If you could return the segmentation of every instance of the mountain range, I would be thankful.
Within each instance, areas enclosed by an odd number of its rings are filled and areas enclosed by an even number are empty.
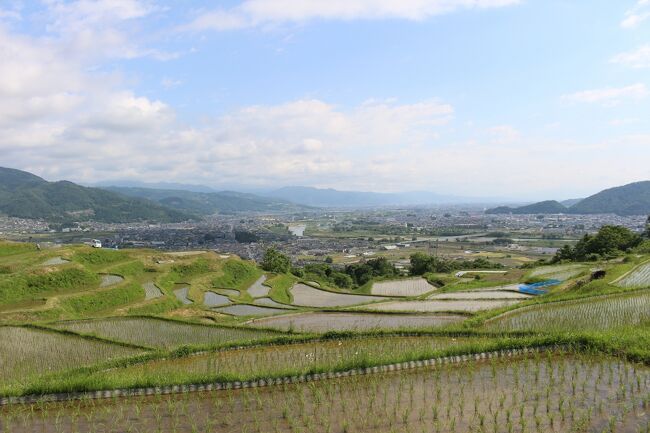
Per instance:
[[[554,200],[549,200],[518,207],[502,206],[487,210],[486,214],[606,214],[610,213],[625,216],[650,214],[650,181],[642,181],[604,190],[581,200],[568,200],[561,203]]]

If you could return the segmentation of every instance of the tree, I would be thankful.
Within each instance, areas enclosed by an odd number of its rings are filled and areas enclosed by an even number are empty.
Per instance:
[[[334,263],[333,262],[333,258],[331,256],[327,256],[325,259],[325,263],[330,264]]]
[[[287,273],[291,268],[291,262],[289,258],[285,255],[281,253],[274,248],[268,248],[265,252],[261,265],[263,269],[269,272],[282,273]]]
[[[410,273],[413,275],[422,275],[428,272],[433,272],[433,257],[419,252],[411,255],[410,258],[410,266],[411,264]]]

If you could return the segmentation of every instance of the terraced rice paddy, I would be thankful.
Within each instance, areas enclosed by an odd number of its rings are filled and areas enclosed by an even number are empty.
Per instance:
[[[638,433],[647,431],[650,421],[648,390],[650,386],[649,368],[625,363],[616,360],[558,355],[516,360],[500,360],[365,376],[357,376],[311,383],[224,391],[135,398],[127,400],[58,403],[18,406],[0,409],[4,431],[15,433],[41,432],[45,433],[78,432],[114,433],[127,431],[142,432],[238,432],[272,433],[303,432],[315,433],[346,432],[350,433],[475,432],[503,433],[546,432],[552,433],[593,432]]]
[[[223,306],[231,304],[231,302],[227,296],[221,295],[211,291],[209,291],[204,294],[203,304],[208,307],[212,307]]]
[[[641,265],[636,268],[631,272],[615,283],[619,286],[628,288],[641,287],[650,287],[650,261]]]
[[[250,286],[247,290],[250,295],[255,298],[260,297],[267,297],[271,288],[269,286],[265,286],[263,283],[267,280],[267,276],[263,275],[257,280],[256,280],[254,284]]]
[[[526,294],[503,290],[474,290],[476,291],[454,292],[435,294],[431,295],[426,299],[451,300],[479,300],[502,299],[518,299],[523,300],[531,298],[531,296]]]
[[[288,312],[286,309],[282,309],[244,304],[236,304],[238,305],[225,306],[227,307],[214,308],[213,311],[236,316],[263,316],[280,314]]]
[[[173,290],[173,292],[177,299],[181,302],[186,305],[192,304],[194,302],[188,298],[189,288],[188,286],[184,286]]]
[[[148,347],[165,348],[171,348],[183,345],[212,345],[237,341],[246,341],[278,335],[267,331],[188,324],[180,322],[147,318],[109,318],[93,320],[60,323],[55,326],[60,329],[65,329],[81,333],[93,334],[110,339]]]
[[[69,263],[71,261],[60,257],[55,257],[50,259],[49,259],[42,263],[43,266],[53,266],[65,264]]]
[[[356,305],[383,300],[382,298],[370,296],[354,295],[342,294],[330,292],[314,288],[304,284],[298,283],[293,286],[291,290],[293,297],[293,304],[298,306],[315,307],[338,307]]]
[[[403,297],[409,297],[420,296],[433,290],[435,290],[435,287],[431,285],[423,278],[416,278],[414,279],[376,282],[372,284],[371,293],[374,295]]]
[[[419,355],[434,354],[451,347],[460,347],[469,343],[470,339],[464,338],[426,337],[394,337],[330,340],[220,351],[181,358],[151,361],[119,369],[113,369],[91,375],[101,381],[105,377],[111,377],[119,383],[125,380],[134,380],[152,383],[172,383],[180,377],[191,382],[204,380],[208,378],[259,377],[269,377],[288,374],[302,374],[313,370],[342,368],[356,362],[362,363],[370,360],[380,363],[402,357],[412,359]],[[477,340],[473,339],[471,344],[477,344]],[[486,344],[489,339],[482,339]]]
[[[567,280],[576,276],[583,272],[587,268],[583,265],[577,264],[569,264],[565,265],[547,266],[542,266],[535,269],[530,273],[530,277],[538,277],[548,279]]]
[[[539,331],[605,330],[625,326],[634,326],[650,320],[650,290],[632,294],[598,297],[581,300],[544,304],[544,305],[528,307],[513,311],[491,320],[486,326],[491,329],[510,331],[528,330]]]
[[[124,281],[124,279],[122,276],[109,274],[106,274],[101,276],[101,278],[100,287],[103,288],[118,284]]]
[[[300,332],[356,331],[366,331],[378,329],[397,329],[430,328],[443,326],[465,320],[466,316],[454,315],[428,315],[376,314],[354,313],[332,313],[314,312],[260,319],[256,319],[248,323],[250,326],[276,329],[284,331],[293,330]]]
[[[258,298],[253,301],[253,303],[257,305],[270,307],[277,308],[291,309],[295,309],[295,307],[290,306],[276,302],[270,298],[266,297],[262,298]]]
[[[158,298],[163,296],[163,294],[161,290],[156,286],[154,282],[150,281],[145,283],[142,286],[145,291],[145,300],[149,300]]]
[[[236,297],[240,296],[240,292],[238,290],[232,289],[217,289],[219,292],[224,294],[227,296],[232,297]]]
[[[143,351],[116,345],[53,332],[11,326],[9,327],[0,327],[0,384],[5,385],[20,381],[32,376],[55,372],[104,361],[111,359],[133,355]]]
[[[482,300],[484,299],[472,300],[433,300],[411,301],[399,301],[368,305],[359,308],[365,310],[387,312],[413,312],[428,313],[451,312],[474,312],[503,307],[521,302],[518,300],[509,299],[491,300]]]

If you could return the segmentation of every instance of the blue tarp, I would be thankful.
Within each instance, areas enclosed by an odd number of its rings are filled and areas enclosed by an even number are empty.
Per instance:
[[[542,295],[548,292],[545,290],[541,290],[541,288],[546,287],[557,285],[561,283],[561,281],[556,279],[548,280],[536,283],[530,284],[524,284],[519,286],[518,290],[523,293],[533,295]]]

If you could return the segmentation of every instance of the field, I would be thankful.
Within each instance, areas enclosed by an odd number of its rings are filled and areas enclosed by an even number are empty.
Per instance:
[[[263,331],[202,325],[150,318],[129,318],[125,317],[94,320],[66,322],[53,325],[59,329],[63,329],[79,333],[95,335],[108,339],[115,340],[152,348],[171,348],[183,345],[210,345],[221,344],[236,341],[245,341],[275,336],[275,334]]]
[[[620,280],[616,284],[622,287],[650,287],[650,262],[647,262],[634,269],[633,271],[626,275]]]
[[[206,251],[169,253],[140,249],[113,251],[74,245],[39,251],[27,244],[0,243],[0,432],[113,432],[384,433],[442,432],[483,433],[534,433],[543,432],[648,433],[650,429],[650,290],[645,290],[649,256],[629,254],[616,260],[517,267],[521,260],[486,254],[500,263],[516,263],[496,272],[440,272],[388,282],[380,277],[344,290],[323,281],[317,286],[307,274],[266,272],[250,261]],[[564,280],[539,297],[518,293],[519,285],[551,278]],[[591,269],[603,269],[603,278],[591,278]],[[62,402],[33,401],[58,397]]]
[[[409,297],[420,296],[433,290],[436,288],[432,286],[423,278],[419,278],[417,279],[413,279],[375,282],[372,286],[370,294],[377,295],[388,296]]]
[[[517,330],[543,331],[582,330],[605,330],[619,327],[634,326],[650,321],[650,291],[641,291],[636,293],[620,295],[612,295],[581,300],[552,303],[533,307],[524,308],[493,319],[488,326],[493,329],[512,331]]]
[[[107,360],[142,353],[142,350],[113,344],[50,331],[10,326],[0,326],[0,339],[2,346],[0,353],[0,382],[4,385],[25,380],[34,376],[61,371],[84,365],[88,365]]]
[[[1,409],[4,430],[19,433],[38,431],[53,433],[73,431],[120,432],[128,425],[128,431],[231,432],[409,432],[572,432],[581,431],[634,433],[647,431],[650,421],[648,390],[650,383],[650,369],[607,358],[594,358],[562,353],[540,357],[437,367],[389,374],[361,376],[303,384],[218,392],[149,397],[137,397],[126,400],[88,402],[80,401],[63,404],[42,404]]]

